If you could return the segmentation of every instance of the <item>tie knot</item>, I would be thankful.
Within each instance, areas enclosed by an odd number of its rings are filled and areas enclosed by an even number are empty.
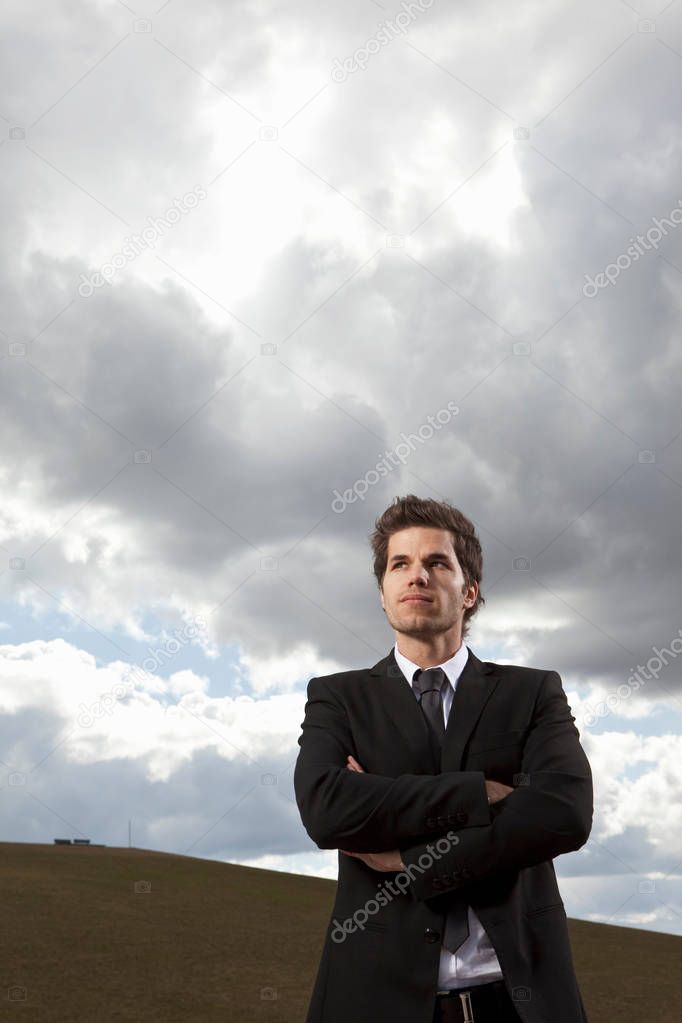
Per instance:
[[[414,674],[412,685],[415,692],[421,697],[425,692],[432,691],[440,691],[446,679],[446,675],[443,669],[439,667],[424,669],[417,669]]]

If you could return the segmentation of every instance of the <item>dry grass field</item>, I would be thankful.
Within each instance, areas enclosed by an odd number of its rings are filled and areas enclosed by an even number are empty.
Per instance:
[[[136,849],[0,843],[0,894],[3,920],[0,932],[0,1020],[25,1023],[152,1023],[261,1023],[303,1023],[335,891],[333,881]],[[570,920],[571,934],[578,976],[591,1023],[630,1023],[635,1020],[676,1023],[680,1018],[682,938],[637,930]]]

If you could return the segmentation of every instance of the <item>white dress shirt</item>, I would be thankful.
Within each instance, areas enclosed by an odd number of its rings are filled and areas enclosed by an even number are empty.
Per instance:
[[[438,990],[468,987],[503,979],[499,961],[487,935],[472,907],[468,906],[469,935],[456,952],[452,953],[441,946],[438,982]],[[444,719],[446,726],[459,678],[468,658],[469,648],[462,642],[457,652],[443,664],[428,666],[443,668],[447,680],[442,686]],[[394,650],[396,660],[413,692],[412,681],[415,672],[420,666],[412,662],[401,653],[396,642]]]

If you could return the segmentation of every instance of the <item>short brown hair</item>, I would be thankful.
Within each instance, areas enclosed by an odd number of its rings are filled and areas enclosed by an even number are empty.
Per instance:
[[[454,549],[465,578],[466,587],[475,581],[479,584],[479,591],[475,603],[463,612],[462,637],[466,638],[469,631],[468,622],[485,602],[480,590],[482,574],[482,550],[474,525],[462,512],[448,502],[421,498],[411,494],[404,497],[395,497],[393,502],[375,522],[375,529],[370,535],[370,542],[374,556],[373,569],[380,591],[387,566],[389,537],[402,529],[418,526],[444,529],[450,532]]]

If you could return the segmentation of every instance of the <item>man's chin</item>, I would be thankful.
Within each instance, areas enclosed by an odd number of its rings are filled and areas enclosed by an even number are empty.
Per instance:
[[[438,634],[448,627],[437,617],[432,616],[416,607],[410,614],[402,613],[400,617],[390,622],[391,626],[397,632],[412,636]]]

